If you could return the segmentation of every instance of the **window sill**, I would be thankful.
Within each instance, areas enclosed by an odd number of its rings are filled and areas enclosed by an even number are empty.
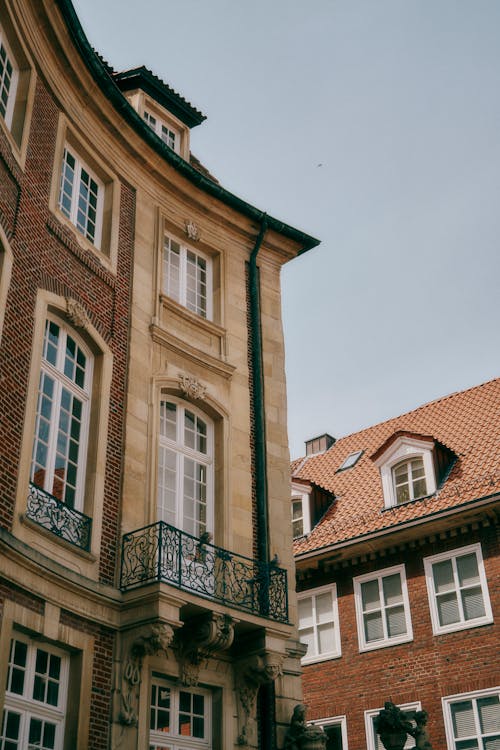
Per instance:
[[[396,646],[407,643],[413,641],[413,633],[411,635],[399,638],[371,644],[360,645],[359,648],[360,653],[368,652],[380,649]]]
[[[342,654],[335,652],[320,655],[312,657],[305,657],[301,659],[301,665],[304,667],[312,664],[339,659],[341,658]]]
[[[453,633],[485,626],[493,624],[493,617],[485,617],[474,621],[469,621],[461,623],[455,623],[444,628],[441,627],[438,629],[433,626],[433,636],[439,636],[453,634]]]
[[[397,504],[389,505],[384,506],[381,511],[382,513],[394,510],[403,507],[407,507],[412,505],[423,501],[428,500],[437,496],[437,491],[428,495],[421,497],[406,501],[407,502]]]

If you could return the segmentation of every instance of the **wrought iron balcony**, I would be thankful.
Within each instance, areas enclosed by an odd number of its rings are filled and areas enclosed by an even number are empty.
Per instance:
[[[122,540],[122,554],[120,587],[123,591],[142,586],[155,581],[165,583],[214,601],[280,622],[288,622],[287,572],[272,563],[263,563],[220,548],[184,532],[161,521],[125,535]]]
[[[27,506],[26,517],[59,537],[88,552],[90,547],[92,519],[62,502],[49,493],[33,484],[30,484]]]

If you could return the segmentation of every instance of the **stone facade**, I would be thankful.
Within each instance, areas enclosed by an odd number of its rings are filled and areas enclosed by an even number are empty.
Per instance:
[[[293,707],[301,698],[289,513],[288,455],[279,277],[281,266],[317,241],[265,215],[224,190],[189,154],[189,130],[204,117],[144,68],[133,78],[112,72],[90,48],[69,1],[8,0],[0,12],[0,39],[10,65],[0,126],[0,561],[0,705],[4,718],[0,736],[21,743],[42,741],[55,748],[112,748],[185,747],[191,736],[206,750],[239,746],[271,748],[281,744]],[[258,411],[264,421],[264,472],[256,470]],[[263,378],[257,378],[252,340],[257,323]],[[252,307],[251,274],[258,279],[258,321]],[[166,128],[153,131],[144,118],[153,114]],[[32,680],[47,687],[33,705]]]

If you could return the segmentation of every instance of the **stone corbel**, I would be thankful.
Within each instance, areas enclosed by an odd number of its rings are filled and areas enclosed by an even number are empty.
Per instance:
[[[169,624],[158,622],[149,625],[140,630],[132,641],[124,659],[122,669],[121,709],[118,717],[119,723],[125,726],[136,726],[138,719],[139,689],[142,667],[145,656],[158,654],[162,652],[167,656],[167,650],[172,642],[174,635],[174,630]]]
[[[234,623],[231,616],[212,612],[187,622],[177,634],[177,651],[180,668],[181,682],[187,686],[194,686],[198,684],[201,664],[216,652],[227,650],[232,645],[234,637]]]
[[[76,300],[70,297],[66,297],[66,313],[68,318],[73,325],[78,328],[86,329],[89,323],[89,317],[83,305]]]
[[[206,386],[202,385],[196,378],[185,373],[179,373],[179,388],[186,396],[194,400],[205,400],[207,392]]]
[[[257,734],[256,721],[256,707],[258,690],[263,685],[274,681],[283,674],[283,667],[284,655],[271,652],[262,652],[248,657],[235,663],[235,679],[238,703],[238,714],[239,732],[237,740],[237,745],[256,745]]]

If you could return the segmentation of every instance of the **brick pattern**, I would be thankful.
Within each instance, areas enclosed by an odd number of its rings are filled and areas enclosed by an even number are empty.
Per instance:
[[[107,342],[113,352],[113,372],[110,396],[100,568],[100,581],[113,584],[115,576],[123,448],[131,284],[134,233],[135,193],[129,185],[121,183],[118,264],[116,277],[101,265],[94,254],[81,248],[67,228],[62,226],[49,210],[49,196],[54,164],[58,109],[42,80],[38,77],[24,173],[14,176],[0,157],[0,221],[10,239],[14,261],[5,314],[0,353],[0,412],[3,417],[0,427],[0,444],[4,447],[0,461],[0,484],[3,490],[0,500],[0,525],[10,530],[12,523],[26,402],[30,395],[27,391],[33,339],[35,302],[38,288],[74,298],[84,306],[92,323]]]
[[[438,636],[433,636],[424,571],[423,558],[481,541],[491,603],[494,614],[500,612],[500,548],[497,526],[478,532],[428,544],[408,553],[390,554],[374,563],[341,569],[333,575],[316,579],[314,586],[335,582],[337,586],[342,654],[340,658],[304,666],[303,680],[304,700],[309,709],[308,720],[346,714],[350,750],[366,750],[364,711],[383,706],[385,700],[401,703],[419,701],[429,714],[429,734],[434,748],[446,748],[441,697],[494,687],[497,683],[495,675],[500,674],[500,654],[498,648],[500,629],[497,621],[492,624]],[[413,642],[363,653],[359,652],[352,577],[405,562],[413,632]]]

